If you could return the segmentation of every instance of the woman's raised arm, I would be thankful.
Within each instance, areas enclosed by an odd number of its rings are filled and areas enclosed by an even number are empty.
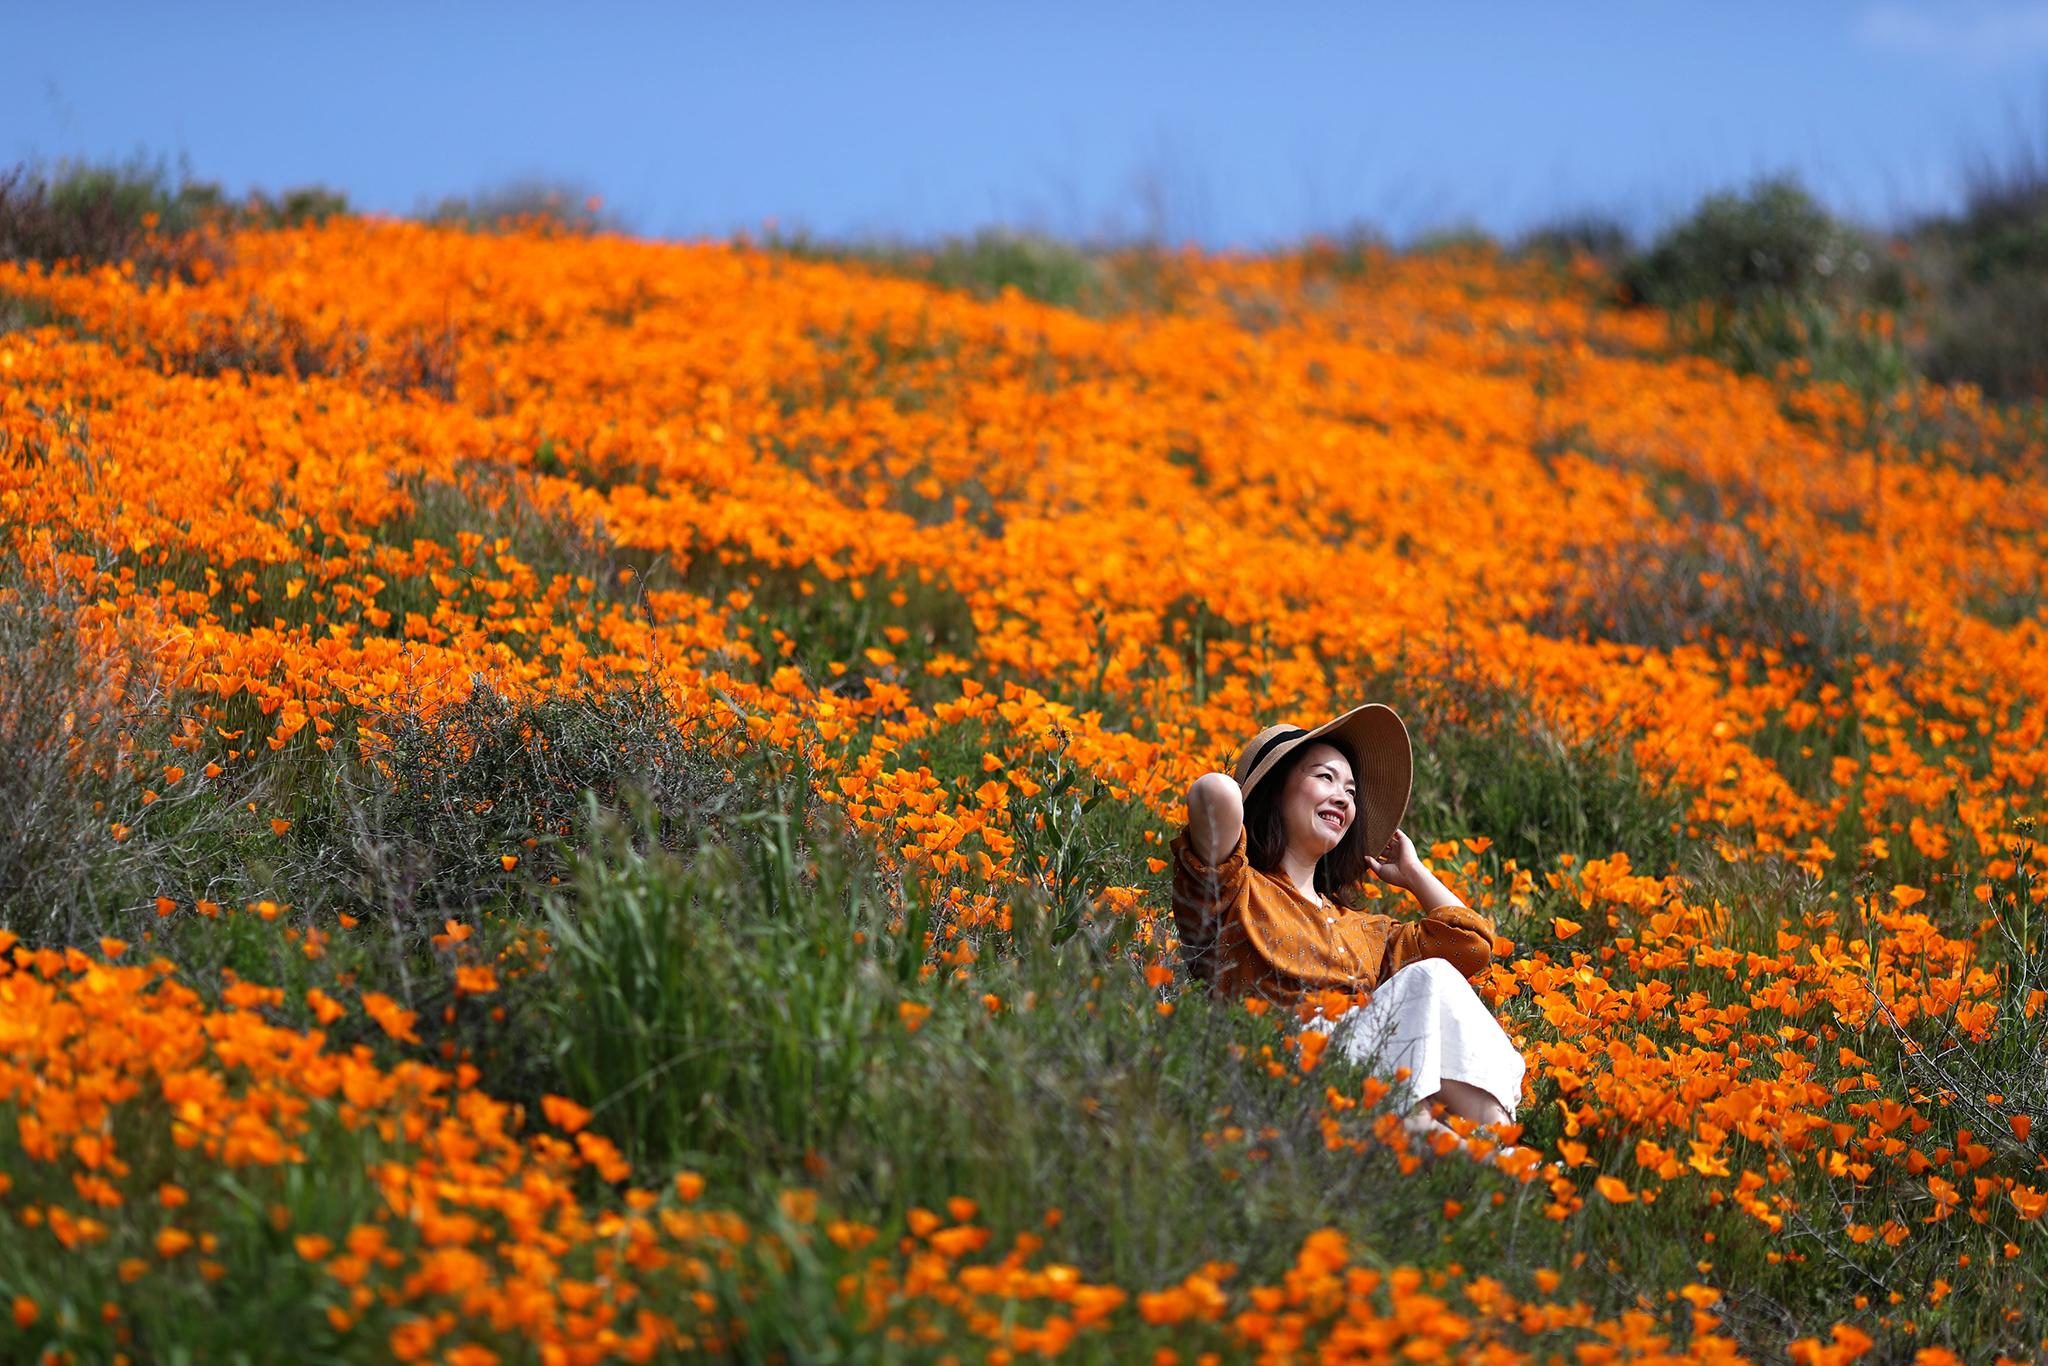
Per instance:
[[[1194,851],[1205,863],[1213,866],[1235,848],[1243,825],[1243,802],[1241,789],[1232,775],[1217,771],[1201,775],[1190,787],[1187,798],[1190,838]]]

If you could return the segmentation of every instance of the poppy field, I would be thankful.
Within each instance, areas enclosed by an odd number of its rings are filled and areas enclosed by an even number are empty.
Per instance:
[[[2048,1361],[2048,855],[2036,835],[2048,798],[2048,432],[1969,389],[1740,374],[1676,346],[1668,315],[1619,305],[1599,268],[1476,250],[1154,255],[1121,263],[1131,289],[1085,312],[741,242],[676,245],[538,228],[485,232],[337,215],[317,225],[217,230],[109,264],[0,263],[0,935],[0,1357],[62,1361],[1154,1360],[1843,1361]],[[1366,700],[1395,705],[1417,746],[1408,831],[1443,879],[1496,923],[1496,962],[1479,984],[1530,1064],[1514,1149],[1428,1150],[1301,1018],[1205,997],[1176,957],[1165,858],[1189,784],[1275,720],[1312,724]]]

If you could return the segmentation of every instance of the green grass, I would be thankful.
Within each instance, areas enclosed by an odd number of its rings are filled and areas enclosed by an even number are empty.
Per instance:
[[[662,849],[646,830],[647,813],[635,824],[599,814],[593,802],[587,813],[593,846],[577,856],[568,894],[547,897],[541,918],[554,948],[549,973],[561,980],[542,1007],[563,1087],[590,1104],[597,1122],[630,1156],[657,1171],[683,1165],[712,1169],[727,1181],[750,1170],[796,1171],[804,1152],[834,1148],[876,1071],[888,1069],[897,1033],[891,997],[917,983],[924,913],[895,914],[871,872],[864,877],[839,842],[815,844],[786,809],[764,809],[742,817],[745,839],[705,849],[689,862]]]

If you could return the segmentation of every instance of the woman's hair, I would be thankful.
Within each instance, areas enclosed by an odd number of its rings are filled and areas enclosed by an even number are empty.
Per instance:
[[[1271,771],[1261,778],[1245,802],[1246,858],[1251,867],[1270,872],[1279,866],[1288,845],[1281,802],[1291,777],[1317,743],[1336,749],[1356,773],[1356,757],[1349,745],[1341,740],[1323,737],[1312,743],[1298,745]],[[1337,846],[1317,860],[1314,876],[1315,889],[1342,904],[1350,904],[1346,897],[1367,878],[1366,856],[1375,852],[1364,848],[1363,808],[1354,796],[1352,821]]]

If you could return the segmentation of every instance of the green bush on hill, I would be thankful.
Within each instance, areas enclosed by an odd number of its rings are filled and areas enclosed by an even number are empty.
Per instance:
[[[1692,216],[1668,228],[1650,248],[1623,265],[1618,280],[1625,300],[1668,310],[1680,341],[1743,372],[1777,377],[1782,372],[1842,382],[1868,395],[1887,393],[1905,382],[1908,373],[1901,347],[1863,324],[1870,313],[1895,312],[1907,303],[1906,276],[1892,256],[1866,233],[1832,216],[1795,179],[1780,176],[1755,183],[1747,193],[1722,192],[1706,198]]]
[[[1792,178],[1762,181],[1746,194],[1723,192],[1707,197],[1692,216],[1665,231],[1646,254],[1631,261],[1622,274],[1622,284],[1634,297],[1672,310],[1704,303],[1734,308],[1782,296],[1820,296],[1875,270],[1877,257],[1861,234],[1837,220]]]

